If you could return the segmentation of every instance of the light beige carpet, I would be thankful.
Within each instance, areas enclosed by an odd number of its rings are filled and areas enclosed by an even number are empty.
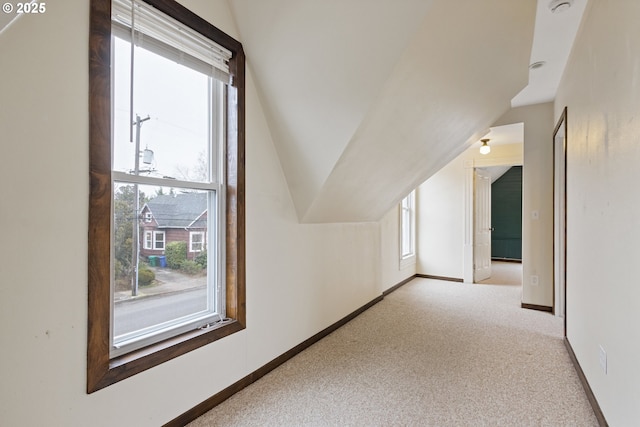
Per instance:
[[[477,283],[482,284],[511,285],[516,285],[521,286],[522,282],[522,263],[499,261],[492,261],[491,266],[492,270],[491,277]]]
[[[357,318],[191,423],[191,427],[212,426],[592,426],[598,425],[563,343],[562,336],[562,320],[549,314],[520,308],[521,290],[519,286],[499,285],[472,285],[426,279],[414,279]]]

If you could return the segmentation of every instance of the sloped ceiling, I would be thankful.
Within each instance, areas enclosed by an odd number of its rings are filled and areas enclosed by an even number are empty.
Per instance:
[[[510,106],[510,100],[526,86],[536,9],[536,0],[400,0],[231,0],[230,4],[234,14],[280,159],[301,222],[377,221],[403,197],[478,139]]]

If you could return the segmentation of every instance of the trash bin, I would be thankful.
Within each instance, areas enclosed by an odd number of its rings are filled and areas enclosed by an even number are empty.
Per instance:
[[[159,266],[165,268],[167,264],[166,263],[166,256],[159,256],[157,257]]]
[[[148,259],[150,266],[155,267],[157,266],[157,256],[148,256]]]

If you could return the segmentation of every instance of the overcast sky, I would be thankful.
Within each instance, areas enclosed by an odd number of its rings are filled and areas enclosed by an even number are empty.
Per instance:
[[[150,166],[158,171],[152,176],[169,176],[180,179],[185,179],[180,173],[180,169],[194,171],[197,166],[199,156],[207,151],[208,125],[208,76],[173,62],[143,49],[136,48],[135,58],[134,97],[134,120],[137,113],[142,119],[149,116],[150,120],[144,122],[141,129],[141,150],[148,148],[154,152],[155,163]],[[114,127],[114,169],[128,173],[134,169],[135,143],[129,141],[130,71],[130,43],[116,38],[115,48]],[[140,160],[140,170],[149,169],[149,165],[146,165]],[[133,136],[135,142],[135,126]]]

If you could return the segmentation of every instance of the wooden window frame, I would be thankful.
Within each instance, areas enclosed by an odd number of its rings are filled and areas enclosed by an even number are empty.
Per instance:
[[[87,388],[87,393],[91,393],[246,328],[245,265],[245,59],[242,44],[173,0],[143,0],[148,4],[199,32],[234,53],[229,64],[232,81],[226,92],[227,119],[225,175],[226,187],[225,267],[226,271],[226,316],[231,320],[218,327],[188,332],[114,358],[109,355],[111,300],[110,238],[112,220],[111,137],[111,0],[90,0],[89,70],[89,157],[90,193],[89,198],[88,303]]]

